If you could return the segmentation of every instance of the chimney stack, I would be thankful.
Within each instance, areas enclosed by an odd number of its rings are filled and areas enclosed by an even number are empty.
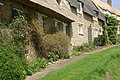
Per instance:
[[[107,0],[107,2],[111,7],[112,5],[112,0]]]

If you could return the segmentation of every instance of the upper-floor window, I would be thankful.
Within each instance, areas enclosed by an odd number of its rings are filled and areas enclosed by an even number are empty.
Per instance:
[[[79,22],[78,25],[78,33],[81,35],[83,35],[83,23]]]
[[[82,13],[82,3],[80,2],[78,2],[77,13],[83,14]]]
[[[96,21],[97,21],[97,12],[96,11],[92,12],[94,13],[93,20]]]

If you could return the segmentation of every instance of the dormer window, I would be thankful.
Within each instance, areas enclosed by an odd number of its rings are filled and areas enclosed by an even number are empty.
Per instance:
[[[56,0],[59,5],[61,1],[62,0]]]
[[[80,2],[78,2],[77,13],[83,14],[82,13],[82,3]]]
[[[92,13],[94,14],[93,19],[95,21],[97,21],[97,12],[95,11]]]

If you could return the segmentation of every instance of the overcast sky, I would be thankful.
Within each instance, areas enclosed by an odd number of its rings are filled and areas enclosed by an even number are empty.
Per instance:
[[[120,9],[120,0],[112,0],[112,2],[113,6]],[[108,1],[106,0],[102,0],[106,2]]]

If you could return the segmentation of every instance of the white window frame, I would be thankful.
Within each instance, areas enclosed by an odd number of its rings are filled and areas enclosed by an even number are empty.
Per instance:
[[[82,8],[82,3],[80,2],[78,2],[78,4],[80,8],[81,9],[77,8],[77,13],[82,14],[83,9]]]
[[[84,34],[83,29],[84,24],[80,22],[78,22],[78,31],[79,35],[83,35]]]
[[[99,28],[93,27],[93,35],[94,39],[96,37],[98,37],[99,33]]]
[[[93,19],[94,21],[98,21],[97,14],[97,12],[95,10],[94,13]]]

